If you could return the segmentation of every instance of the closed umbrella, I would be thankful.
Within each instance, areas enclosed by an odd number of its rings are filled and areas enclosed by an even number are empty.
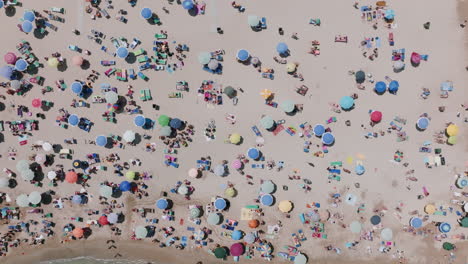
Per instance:
[[[222,198],[217,198],[215,201],[214,205],[216,209],[220,210],[224,210],[226,208],[227,204],[226,200]]]
[[[97,136],[95,140],[96,144],[96,145],[101,146],[101,147],[106,146],[107,142],[107,137],[102,135],[98,135],[100,136]]]
[[[159,125],[165,127],[163,126],[167,126],[169,125],[170,119],[167,115],[161,115],[158,117],[158,121]]]
[[[104,215],[103,215],[98,219],[98,223],[102,226],[107,225],[109,224],[108,217]]]
[[[418,128],[418,129],[423,130],[427,129],[427,128],[429,124],[429,119],[425,117],[423,117],[418,119],[416,124]]]
[[[76,183],[78,179],[78,176],[76,172],[72,171],[68,171],[66,174],[65,179],[68,183]]]
[[[351,109],[354,105],[354,99],[352,97],[348,96],[343,96],[340,100],[340,105],[342,109],[347,110]]]
[[[42,99],[36,98],[32,100],[32,106],[36,108],[40,107],[42,103],[41,100]]]
[[[393,232],[392,229],[388,228],[384,228],[381,232],[381,236],[382,240],[388,241],[392,240],[393,236]]]
[[[189,190],[187,186],[186,185],[182,185],[178,187],[177,192],[178,193],[182,195],[187,195],[189,192]]]
[[[263,89],[260,93],[260,94],[264,99],[268,99],[272,94],[272,91],[271,91],[267,89]]]
[[[108,222],[111,224],[116,224],[118,221],[119,217],[117,213],[110,213],[107,217]]]
[[[325,128],[324,126],[320,124],[316,124],[313,128],[313,131],[314,133],[317,137],[321,137],[325,132]]]
[[[23,19],[26,21],[34,22],[35,18],[35,15],[33,11],[25,11],[23,15]]]
[[[137,226],[135,230],[135,235],[137,239],[141,239],[146,238],[147,234],[148,234],[148,229],[147,231],[146,227],[142,226]]]
[[[9,80],[11,80],[12,77],[14,72],[13,71],[13,67],[9,66],[4,66],[0,68],[0,75],[5,78]]]
[[[355,79],[358,84],[359,82],[359,84],[364,82],[365,80],[365,73],[363,71],[359,71],[355,73]]]
[[[28,64],[24,59],[20,59],[15,62],[15,69],[19,71],[21,71],[21,72],[26,70],[28,66]]]
[[[113,191],[112,187],[105,185],[101,185],[100,188],[100,195],[104,197],[109,198],[112,196],[113,192]]]
[[[128,56],[129,52],[127,48],[123,47],[119,47],[116,52],[116,53],[119,58],[123,58],[124,59]]]
[[[241,50],[238,50],[236,58],[241,61],[246,61],[250,56],[249,52],[248,51],[244,49],[239,49]]]
[[[25,194],[20,194],[18,197],[17,195],[16,202],[19,207],[25,207],[29,206],[29,200],[27,195]]]
[[[57,58],[53,57],[49,58],[47,62],[48,66],[54,68],[58,66],[59,64],[59,62]]]
[[[217,60],[211,59],[213,60],[210,60],[208,64],[208,68],[214,71],[215,70],[217,70],[219,66],[219,62]]]
[[[46,162],[47,158],[45,154],[40,153],[36,155],[35,158],[35,162],[39,164],[44,164]]]
[[[81,195],[74,195],[72,198],[72,202],[76,204],[81,204],[83,199],[82,199]]]
[[[286,100],[288,101],[284,101],[281,105],[281,107],[286,113],[290,113],[294,111],[295,109],[295,105],[293,101],[289,100]]]
[[[8,64],[14,65],[17,59],[16,55],[12,52],[9,52],[4,55],[4,61]]]
[[[200,64],[205,65],[209,63],[211,59],[211,54],[208,52],[201,52],[200,54],[199,52],[198,59]]]
[[[125,178],[129,181],[133,181],[135,179],[136,175],[137,174],[133,171],[127,171],[125,175]]]
[[[281,212],[287,213],[291,211],[292,210],[292,206],[293,206],[291,202],[287,200],[284,200],[279,203],[278,207]]]
[[[35,176],[34,172],[32,170],[28,169],[24,171],[21,171],[21,175],[24,180],[29,181],[33,180]]]
[[[283,54],[287,53],[288,49],[288,47],[286,43],[282,42],[281,42],[277,44],[276,49],[279,54]]]
[[[134,141],[136,136],[135,132],[130,130],[128,130],[124,132],[123,137],[122,137],[125,142],[130,143]]]
[[[219,247],[214,250],[214,254],[217,259],[223,259],[227,256],[227,252],[225,248],[221,247]]]
[[[236,96],[237,94],[236,90],[232,87],[231,86],[227,86],[224,90],[224,94],[225,94],[230,98],[232,98]]]
[[[146,6],[144,9],[143,7],[140,13],[140,14],[143,19],[147,19],[151,18],[153,14],[151,9],[150,8],[146,8]]]
[[[167,203],[169,202],[165,199],[162,198],[158,200],[156,204],[157,208],[163,210],[167,209],[169,203]]]
[[[373,111],[370,116],[372,122],[380,122],[382,118],[382,112],[378,111]]]
[[[273,205],[274,201],[274,199],[272,195],[268,194],[264,194],[263,196],[262,194],[260,201],[262,205],[269,206]]]
[[[294,73],[296,71],[297,65],[294,63],[288,63],[286,66],[287,73]]]
[[[139,115],[135,117],[134,120],[134,124],[139,127],[145,126],[144,125],[146,121],[144,116],[143,115]]]
[[[217,176],[224,176],[226,172],[226,170],[225,165],[220,164],[218,165],[214,168],[214,174]]]
[[[208,216],[207,220],[208,224],[213,225],[218,225],[220,221],[220,215],[216,213],[210,213]]]
[[[234,133],[230,135],[229,139],[232,145],[233,144],[239,144],[241,140],[241,138],[240,134],[236,133]]]
[[[171,136],[172,132],[172,128],[169,126],[164,126],[159,129],[160,136]]]
[[[350,229],[352,233],[360,233],[362,228],[362,227],[361,223],[357,221],[352,221],[350,225]]]
[[[269,194],[273,193],[275,190],[276,186],[273,182],[268,180],[269,181],[264,181],[262,185],[261,186],[261,192]]]
[[[248,243],[246,244],[251,244],[255,242],[256,238],[254,234],[252,233],[247,233],[244,237],[244,242]]]
[[[199,217],[201,213],[200,209],[196,208],[192,208],[191,210],[190,208],[190,217],[193,218],[197,218]]]
[[[199,171],[195,168],[191,168],[188,172],[188,176],[193,178],[197,178],[199,174]]]
[[[131,187],[131,183],[127,181],[122,181],[119,186],[119,189],[123,192],[130,191]]]
[[[16,169],[21,172],[27,170],[29,170],[30,166],[28,162],[25,160],[19,160],[16,165]]]
[[[72,114],[72,116],[71,114],[68,118],[68,122],[71,126],[75,126],[78,125],[79,121],[79,119],[77,115]]]
[[[385,92],[387,88],[387,86],[384,82],[380,81],[375,84],[374,90],[377,94],[381,94],[385,93]]]
[[[185,0],[182,4],[182,5],[185,10],[189,10],[193,8],[194,6],[194,4],[192,0]]]
[[[175,129],[178,129],[182,127],[183,123],[180,119],[176,118],[175,118],[171,120],[169,124],[169,126]]]
[[[378,225],[381,221],[381,217],[377,215],[375,215],[371,217],[370,220],[371,224],[374,225]]]
[[[72,231],[72,235],[76,238],[80,238],[83,237],[84,233],[84,230],[81,228],[76,228]]]
[[[71,86],[71,88],[72,92],[76,94],[80,94],[82,91],[83,87],[82,83],[78,82],[73,82]]]
[[[304,254],[300,253],[298,255],[294,257],[294,264],[306,264],[308,261],[307,257]]]
[[[236,170],[241,168],[243,164],[242,163],[239,159],[234,159],[236,160],[233,160],[231,164],[232,168],[236,169]]]
[[[388,89],[390,93],[395,94],[396,94],[399,88],[399,82],[395,80],[393,80],[389,83],[389,87]]]
[[[42,194],[36,191],[34,191],[29,194],[28,199],[29,203],[33,204],[31,205],[36,205],[40,203],[42,199],[41,195]]]
[[[236,230],[232,232],[231,237],[234,240],[238,240],[242,239],[243,234],[242,231],[238,230]]]
[[[446,132],[448,136],[457,136],[459,131],[459,130],[458,126],[454,124],[450,124],[446,129]]]
[[[421,219],[417,217],[412,217],[410,220],[410,225],[415,228],[420,228],[422,225],[423,224],[422,219]]]
[[[332,133],[327,132],[322,135],[322,143],[326,145],[330,145],[334,143],[335,139]]]
[[[33,28],[33,23],[32,25],[31,21],[26,20],[24,21],[23,22],[21,27],[23,32],[28,33],[30,33],[31,32]]]
[[[119,97],[117,93],[113,91],[108,91],[110,92],[106,92],[105,97],[106,102],[110,104],[116,104],[118,101]]]
[[[247,152],[247,156],[251,159],[257,160],[256,159],[260,158],[260,151],[258,149],[254,148],[249,148]]]
[[[240,255],[244,254],[244,247],[242,243],[236,243],[232,245],[231,244],[230,251],[230,255],[235,256],[233,257],[242,256]]]
[[[77,66],[81,66],[82,65],[84,61],[83,57],[79,56],[74,56],[72,59],[72,61],[73,65]]]
[[[273,119],[269,116],[264,116],[260,121],[260,122],[264,129],[268,129],[267,130],[272,128],[273,127],[275,123]]]
[[[236,188],[235,190],[233,187],[229,187],[231,188],[227,188],[225,191],[225,195],[229,197],[235,197],[237,194]]]
[[[253,15],[249,15],[248,18],[248,23],[250,27],[255,27],[259,26],[260,22],[260,18],[257,16]]]
[[[5,177],[1,177],[0,180],[0,188],[5,188],[9,186],[9,179]]]

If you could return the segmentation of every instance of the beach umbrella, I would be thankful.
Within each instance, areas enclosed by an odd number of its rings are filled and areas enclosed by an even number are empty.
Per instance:
[[[449,145],[453,145],[456,144],[457,141],[457,137],[455,136],[450,136],[449,138],[448,136],[447,142]]]
[[[412,217],[410,220],[410,225],[415,228],[419,228],[421,227],[423,223],[421,219],[417,217]]]
[[[68,122],[71,126],[75,126],[79,123],[79,119],[77,115],[72,114],[72,116],[71,114],[68,118]]]
[[[57,176],[57,173],[54,171],[49,171],[47,174],[47,178],[50,180],[54,180]]]
[[[251,58],[251,62],[253,65],[257,65],[261,62],[260,61],[258,57],[255,57]]]
[[[189,190],[187,186],[186,185],[182,185],[178,187],[177,192],[179,194],[183,195],[187,195],[189,192]]]
[[[17,59],[16,55],[12,52],[9,52],[4,55],[4,61],[8,64],[14,65]]]
[[[321,124],[317,124],[313,127],[313,131],[314,133],[317,137],[321,137],[325,132],[325,127]]]
[[[234,159],[236,160],[233,160],[231,164],[232,168],[236,169],[236,170],[241,168],[243,164],[242,163],[239,159]]]
[[[41,201],[42,200],[41,193],[37,192],[38,191],[34,191],[30,193],[28,197],[28,200],[30,204],[35,205],[39,204]]]
[[[23,22],[21,26],[22,30],[22,31],[26,33],[30,33],[31,32],[33,28],[33,23],[32,25],[31,21],[26,20],[24,21]]]
[[[105,99],[107,103],[112,104],[116,104],[118,101],[119,97],[117,93],[113,91],[110,91],[105,93]]]
[[[166,115],[160,115],[158,118],[158,124],[163,127],[166,126],[168,126],[170,121],[170,118]]]
[[[236,230],[232,232],[231,237],[234,240],[238,240],[242,239],[243,235],[242,231],[238,230]]]
[[[250,228],[257,228],[259,225],[260,224],[258,220],[256,219],[251,219],[253,220],[249,220],[248,225]]]
[[[21,171],[21,175],[24,180],[29,181],[33,180],[35,176],[34,172],[32,170],[28,169],[24,171]]]
[[[249,15],[248,18],[248,23],[250,27],[255,27],[259,26],[260,22],[260,18],[257,16],[253,15]]]
[[[199,52],[198,59],[200,64],[205,65],[209,63],[211,59],[211,53],[207,52],[201,52],[200,54]]]
[[[246,61],[250,56],[249,52],[248,51],[244,49],[239,49],[237,53],[236,58],[241,61]]]
[[[467,186],[468,184],[468,178],[466,177],[459,177],[456,182],[456,186],[459,188],[463,188]]]
[[[5,177],[1,177],[0,180],[0,188],[5,188],[9,186],[9,179]]]
[[[282,42],[278,43],[276,47],[276,51],[280,54],[284,54],[288,51],[288,47],[286,43]]]
[[[16,164],[16,169],[21,172],[27,170],[29,170],[30,166],[29,163],[25,160],[19,160]]]
[[[237,193],[236,189],[235,189],[232,187],[228,188],[225,191],[225,195],[229,197],[233,197],[237,195]]]
[[[215,201],[214,205],[216,209],[220,210],[224,210],[225,209],[227,205],[227,201],[225,199],[221,198],[217,198]]]
[[[357,175],[361,175],[365,173],[365,169],[363,165],[360,164],[355,167],[355,171]]]
[[[59,62],[57,58],[53,57],[52,57],[48,59],[47,63],[49,67],[53,67],[54,68],[58,66],[59,64]]]
[[[380,122],[382,119],[382,112],[378,111],[373,111],[370,116],[372,122]]]
[[[98,135],[100,136],[97,136],[95,140],[96,144],[96,145],[101,146],[101,147],[106,146],[107,142],[107,137],[102,135]]]
[[[148,229],[147,231],[146,227],[142,226],[137,226],[135,230],[135,235],[137,239],[141,239],[146,238],[147,234],[148,234]]]
[[[274,126],[275,122],[270,116],[264,116],[260,121],[260,122],[264,129],[270,129]]]
[[[25,207],[29,206],[29,200],[27,195],[25,194],[20,194],[18,197],[17,195],[16,202],[19,207]]]
[[[435,210],[436,212],[436,207],[432,204],[428,204],[424,207],[424,211],[428,214],[430,215],[434,214]]]
[[[117,213],[110,213],[107,217],[107,219],[110,224],[114,224],[118,222],[119,217]]]
[[[388,89],[390,93],[395,94],[396,94],[399,88],[399,82],[395,80],[393,80],[389,83],[389,87]]]
[[[365,80],[365,74],[364,72],[360,70],[361,71],[356,72],[355,75],[355,79],[358,84],[359,82],[359,84],[364,82]]]
[[[107,216],[103,215],[98,219],[98,223],[103,226],[106,225],[110,224],[109,223]]]
[[[242,243],[234,243],[236,244],[231,245],[230,250],[230,255],[235,257],[238,256],[242,256],[240,255],[244,254],[244,247]]]
[[[257,160],[256,159],[260,158],[260,151],[258,149],[254,148],[249,148],[247,152],[247,156],[251,159]]]
[[[19,71],[21,71],[21,72],[26,70],[28,66],[28,63],[23,59],[18,59],[15,63],[15,69]]]
[[[123,192],[130,191],[131,187],[131,183],[127,181],[122,181],[119,186],[119,189]]]
[[[395,61],[393,65],[393,67],[395,71],[399,71],[403,70],[405,66],[404,62],[403,62],[400,60],[396,61]]]
[[[451,124],[446,128],[446,132],[448,136],[454,136],[458,135],[458,133],[459,129],[457,125],[453,124]]]
[[[418,129],[423,130],[424,130],[428,127],[429,123],[429,119],[425,117],[423,117],[418,119],[416,124],[418,128]]]
[[[322,143],[326,145],[330,145],[334,143],[335,139],[332,133],[327,132],[322,135]]]
[[[134,124],[139,127],[143,127],[146,121],[144,116],[142,115],[137,115],[134,119]]]
[[[144,9],[143,7],[140,13],[140,14],[143,19],[147,19],[151,18],[153,14],[151,9],[150,8],[146,8],[146,6]]]
[[[36,108],[40,107],[42,103],[40,99],[38,98],[36,98],[32,100],[32,106]]]
[[[319,213],[320,219],[323,221],[327,221],[330,217],[330,212],[328,210],[324,209],[325,210],[320,210]]]
[[[297,65],[294,63],[288,63],[286,66],[287,73],[294,73],[296,70]]]
[[[215,70],[217,70],[220,64],[219,63],[217,60],[211,59],[213,60],[210,60],[208,64],[208,68],[214,71]]]
[[[223,259],[227,256],[227,252],[225,248],[221,247],[219,247],[214,250],[214,254],[217,259]]]
[[[199,217],[201,213],[200,209],[195,207],[196,208],[191,208],[190,211],[190,217],[193,218],[197,218]]]
[[[72,164],[73,167],[77,169],[80,168],[81,168],[82,164],[80,160],[74,160]]]
[[[35,158],[35,162],[40,164],[44,164],[46,162],[47,158],[45,154],[39,153],[40,154],[36,154]]]
[[[66,174],[65,179],[68,183],[76,183],[78,179],[78,174],[76,172],[72,171],[68,171]]]
[[[292,113],[295,109],[295,105],[293,101],[289,100],[286,101],[285,101],[281,104],[281,108],[287,113]]]
[[[83,87],[82,83],[78,82],[73,82],[71,86],[71,88],[72,92],[76,94],[80,94],[82,91]]]
[[[160,136],[171,136],[172,132],[172,128],[169,126],[164,126],[159,129]]]
[[[129,143],[134,141],[136,136],[135,132],[131,130],[128,130],[124,132],[123,137],[122,137],[125,142]]]
[[[251,244],[255,242],[256,238],[254,234],[252,233],[247,233],[244,237],[244,242],[249,243],[247,244]]]
[[[72,202],[76,204],[81,204],[83,199],[82,199],[81,195],[74,195],[72,198]]]
[[[386,9],[384,15],[385,19],[389,20],[393,20],[395,16],[395,13],[393,9]]]
[[[377,94],[381,94],[385,93],[385,92],[387,88],[387,86],[384,82],[380,81],[375,84],[374,90]]]
[[[393,236],[393,232],[392,229],[388,228],[384,228],[381,232],[381,236],[382,240],[388,241],[392,240]]]
[[[261,192],[270,194],[274,192],[276,187],[276,186],[272,181],[268,180],[269,181],[264,181],[262,185],[261,186]]]
[[[272,91],[271,91],[267,89],[263,89],[260,93],[260,94],[264,99],[268,99],[272,94]]]
[[[225,86],[224,93],[225,94],[230,98],[232,98],[236,96],[237,94],[236,90],[232,87],[231,86],[227,86],[226,88]]]
[[[128,56],[129,52],[127,48],[123,47],[119,47],[116,52],[116,53],[119,58],[123,58],[124,59]]]
[[[84,233],[84,230],[81,228],[74,228],[73,232],[72,230],[72,234],[75,238],[79,238],[83,237]]]
[[[352,221],[350,225],[350,229],[352,233],[360,233],[362,228],[362,224],[361,223],[357,221]]]
[[[189,168],[188,175],[189,177],[196,178],[198,177],[199,171],[195,168],[191,168],[190,170]]]
[[[9,80],[11,80],[11,79],[13,75],[13,67],[9,66],[4,66],[0,68],[0,75],[5,78]]]
[[[72,59],[72,61],[73,65],[77,66],[81,66],[82,65],[84,61],[83,57],[79,56],[74,56]]]
[[[10,87],[15,90],[17,91],[20,90],[20,89],[22,85],[20,81],[18,80],[14,80],[10,81]]]
[[[279,203],[278,207],[281,212],[287,213],[291,211],[293,206],[291,202],[287,200],[284,200]]]
[[[196,230],[198,231],[194,232],[194,239],[198,241],[204,240],[206,236],[206,233],[205,232],[201,230]]]
[[[340,100],[340,102],[339,102],[342,109],[347,110],[351,109],[354,105],[354,99],[352,97],[348,96],[343,96]]]
[[[35,18],[35,15],[33,11],[25,11],[23,15],[23,19],[26,21],[34,22]]]
[[[210,213],[208,216],[207,220],[208,224],[213,225],[218,225],[220,221],[220,215],[216,213]]]
[[[178,129],[182,127],[183,123],[180,119],[176,118],[172,118],[169,124],[169,125],[171,128]]]
[[[273,205],[274,199],[272,195],[268,194],[264,194],[263,196],[262,194],[260,201],[262,205],[269,206]]]
[[[451,225],[449,224],[450,223],[444,222],[440,224],[439,227],[439,231],[443,233],[446,233],[450,232],[451,228]]]
[[[463,217],[465,218],[461,219],[460,224],[461,226],[465,228],[468,227],[468,217]]]
[[[127,180],[132,181],[135,179],[136,175],[137,174],[133,171],[130,171],[130,170],[126,172],[125,177]]]
[[[113,191],[112,187],[105,185],[101,185],[100,188],[100,195],[106,197],[106,198],[110,198],[112,196],[113,192]]]
[[[216,166],[213,171],[216,176],[224,176],[226,172],[226,170],[225,166],[226,165],[220,164]]]
[[[256,143],[259,144],[264,144],[265,140],[263,137],[259,136],[257,137],[256,138]]]
[[[455,248],[454,244],[448,242],[444,242],[442,248],[445,250],[449,251],[455,249]]]
[[[240,134],[236,133],[231,134],[229,137],[229,141],[230,139],[231,144],[239,144],[241,140],[241,138]]]
[[[370,220],[371,224],[374,225],[378,225],[381,221],[381,217],[377,215],[375,215],[371,217]]]
[[[294,257],[294,264],[306,264],[308,261],[307,257],[304,254],[300,253],[298,255]]]
[[[194,6],[194,4],[192,0],[186,0],[184,1],[183,1],[182,5],[184,9],[189,10],[193,8]]]
[[[156,204],[157,208],[163,210],[167,209],[168,205],[169,205],[168,200],[167,200],[163,198],[162,198],[158,200]]]

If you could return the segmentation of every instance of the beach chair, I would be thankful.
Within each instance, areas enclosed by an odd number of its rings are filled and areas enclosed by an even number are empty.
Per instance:
[[[147,81],[148,79],[148,77],[144,74],[142,72],[138,72],[137,76],[138,74],[138,78],[139,76],[142,80]]]
[[[262,77],[268,79],[273,80],[274,79],[274,75],[271,73],[262,73]]]
[[[167,39],[167,34],[161,34],[157,33],[156,35],[155,33],[155,38],[159,40],[160,39]]]
[[[253,132],[254,132],[256,136],[261,137],[262,135],[257,126],[252,126],[251,128]]]
[[[390,32],[388,36],[389,45],[392,46],[394,46],[394,37],[393,32]]]
[[[267,29],[266,18],[264,17],[262,17],[260,21],[260,25],[261,29]]]
[[[275,136],[280,132],[283,130],[284,130],[284,126],[282,125],[277,125],[274,131],[273,132],[273,133]]]
[[[321,20],[317,18],[315,19],[311,19],[309,20],[309,24],[311,24],[315,26],[320,26],[321,22]]]
[[[147,52],[142,48],[139,49],[134,52],[135,57],[136,56],[139,56],[144,54]]]
[[[149,60],[148,56],[142,56],[144,57],[140,57],[136,60],[140,63],[144,63],[148,61],[149,61]]]
[[[347,43],[348,42],[348,38],[347,36],[343,36],[339,35],[335,37],[335,42]]]

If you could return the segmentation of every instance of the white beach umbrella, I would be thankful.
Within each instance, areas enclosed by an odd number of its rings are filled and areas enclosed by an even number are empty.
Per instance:
[[[187,186],[185,185],[181,185],[177,190],[178,193],[182,195],[184,195],[188,194],[189,190]]]
[[[1,177],[0,180],[0,188],[5,188],[9,186],[9,179],[5,177]]]
[[[36,191],[34,191],[29,194],[28,199],[29,203],[34,204],[32,205],[36,205],[40,203],[42,199],[41,195],[42,194]]]
[[[29,181],[33,180],[35,175],[33,171],[29,169],[28,170],[22,171],[21,174],[22,178],[27,181]]]
[[[110,104],[114,104],[117,103],[118,99],[118,95],[117,93],[113,91],[108,91],[110,92],[106,92],[105,96],[106,102]]]
[[[128,130],[124,132],[123,137],[124,141],[125,141],[129,143],[134,141],[136,136],[135,132],[131,130]]]
[[[26,194],[22,194],[20,195],[16,198],[16,202],[19,207],[25,207],[29,206],[29,200],[27,195]]]
[[[100,195],[106,197],[106,198],[110,198],[112,195],[113,191],[112,187],[105,185],[101,185],[100,188]]]
[[[47,174],[48,179],[50,180],[54,180],[56,178],[57,174],[55,171],[49,171]]]
[[[36,154],[35,158],[35,162],[39,163],[40,164],[44,164],[46,161],[46,155],[41,153],[37,154]]]
[[[19,160],[16,165],[16,169],[20,172],[27,170],[28,170],[30,165],[29,164],[26,160]]]
[[[147,234],[148,234],[148,229],[147,231],[146,227],[142,226],[137,226],[135,230],[135,235],[137,239],[141,239],[146,238]]]
[[[48,142],[44,142],[42,145],[43,150],[47,152],[51,151],[53,148],[53,146]]]
[[[257,16],[253,15],[249,15],[248,18],[248,22],[249,26],[254,27],[258,26],[260,23],[260,18]]]
[[[109,223],[114,224],[118,222],[118,218],[119,218],[117,213],[111,213],[107,216],[107,221],[108,219]]]
[[[388,228],[384,228],[381,232],[381,238],[386,241],[388,241],[392,240],[393,236],[393,232],[392,229]]]

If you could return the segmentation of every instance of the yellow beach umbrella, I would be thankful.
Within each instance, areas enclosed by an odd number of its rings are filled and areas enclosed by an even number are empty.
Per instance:
[[[271,91],[267,89],[263,89],[260,93],[261,96],[265,99],[269,98],[272,94],[272,91]]]
[[[232,144],[236,144],[240,143],[241,139],[241,138],[240,134],[236,133],[234,133],[230,135],[229,139]]]
[[[291,202],[287,200],[284,200],[279,203],[278,207],[280,211],[286,213],[291,211],[292,209],[292,204]]]
[[[296,69],[296,64],[294,63],[289,63],[286,65],[286,69],[288,73],[293,73]]]
[[[52,58],[49,58],[47,62],[50,67],[57,67],[59,63],[58,59],[54,57],[50,57]]]
[[[229,197],[233,197],[236,196],[237,192],[233,187],[229,187],[231,188],[227,188],[225,191],[225,195]]]
[[[450,136],[447,141],[447,143],[451,145],[455,145],[457,142],[457,137],[455,136]]]
[[[436,207],[432,204],[427,204],[424,208],[424,210],[426,213],[431,215],[432,213],[433,215],[436,210]]]
[[[127,171],[125,175],[125,176],[129,181],[133,181],[135,177],[135,172],[133,171]]]
[[[456,136],[457,135],[459,130],[458,126],[454,124],[451,124],[447,127],[446,132],[449,137],[454,136]]]

